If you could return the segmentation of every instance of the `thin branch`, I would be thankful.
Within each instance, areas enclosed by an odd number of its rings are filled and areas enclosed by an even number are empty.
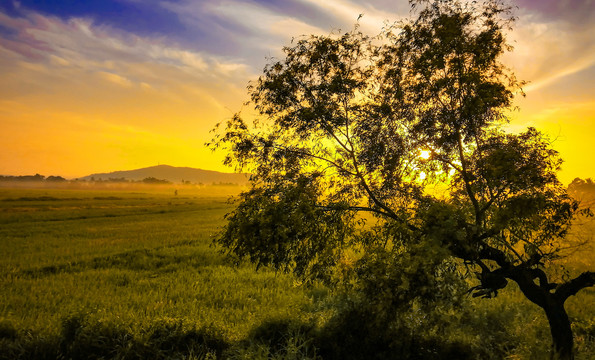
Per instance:
[[[466,160],[464,156],[464,152],[463,148],[462,137],[460,130],[461,129],[457,129],[457,137],[459,154],[461,161],[462,175],[466,190],[473,205],[475,211],[476,217],[476,225],[481,225],[481,221],[482,217],[480,211],[479,204],[475,196],[475,194],[471,186],[467,169]]]
[[[290,152],[301,155],[321,160],[326,162],[330,164],[339,170],[353,176],[356,176],[356,174],[346,169],[340,165],[333,161],[324,157],[309,153],[309,152],[299,150],[291,149],[291,148],[279,145],[273,145],[275,148]]]
[[[385,212],[381,210],[369,207],[361,206],[338,207],[335,207],[327,205],[317,205],[317,207],[322,209],[325,210],[331,211],[339,209],[343,210],[360,211],[371,212],[375,213],[392,218],[392,215]]]

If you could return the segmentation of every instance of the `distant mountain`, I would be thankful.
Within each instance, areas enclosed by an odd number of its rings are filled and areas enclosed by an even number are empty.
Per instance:
[[[167,165],[159,165],[157,166],[125,171],[118,171],[107,173],[99,173],[93,174],[80,178],[86,180],[98,180],[119,179],[123,178],[127,180],[131,180],[136,181],[151,177],[170,181],[176,183],[180,183],[183,181],[188,181],[192,183],[212,184],[213,183],[233,183],[243,185],[248,183],[249,174],[227,173],[218,172],[187,167],[175,167]]]

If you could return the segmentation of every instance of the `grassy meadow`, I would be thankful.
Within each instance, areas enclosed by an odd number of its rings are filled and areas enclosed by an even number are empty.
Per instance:
[[[401,358],[449,358],[437,351],[448,346],[447,354],[467,354],[459,358],[481,358],[538,359],[548,354],[550,339],[545,316],[511,287],[492,300],[464,299],[466,306],[455,312],[449,309],[430,320],[412,310],[406,335],[403,329],[377,329],[360,316],[337,318],[338,301],[332,291],[321,286],[302,287],[292,277],[242,264],[236,267],[211,244],[211,237],[224,222],[224,216],[233,206],[226,200],[239,188],[227,187],[181,187],[175,196],[173,186],[156,187],[88,188],[0,188],[0,359],[107,358],[129,359],[170,358],[223,358],[236,359],[271,358],[346,358],[340,351],[350,351],[353,358],[391,358],[387,354]],[[567,308],[572,319],[580,359],[595,359],[595,291],[591,288],[570,299]],[[372,340],[377,337],[376,330],[393,339],[385,352],[371,353],[380,345]],[[350,349],[348,342],[359,337],[366,339],[359,348]],[[405,338],[412,340],[408,349],[391,343]],[[590,266],[593,261],[582,258],[582,262]]]
[[[227,187],[183,188],[175,196],[173,188],[162,187],[137,190],[0,189],[0,316],[3,327],[34,336],[59,336],[65,319],[78,317],[91,324],[107,323],[119,327],[136,336],[157,323],[171,323],[189,328],[208,326],[221,330],[221,335],[227,342],[245,338],[250,330],[268,318],[308,317],[316,298],[322,290],[297,288],[290,277],[264,271],[255,272],[251,266],[234,267],[211,244],[211,236],[222,223],[224,214],[230,210],[228,194],[238,189]]]

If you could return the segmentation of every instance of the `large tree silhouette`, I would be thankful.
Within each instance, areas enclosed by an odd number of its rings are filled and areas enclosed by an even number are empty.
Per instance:
[[[555,175],[562,162],[542,134],[532,127],[517,135],[502,131],[515,94],[522,94],[521,83],[500,61],[500,56],[509,49],[504,35],[514,20],[508,8],[497,0],[478,3],[451,1],[413,1],[413,18],[396,24],[372,39],[356,30],[343,34],[303,38],[284,49],[285,57],[266,66],[263,75],[248,88],[259,119],[254,127],[249,127],[239,114],[227,122],[211,144],[228,148],[227,163],[252,172],[251,189],[242,194],[237,209],[228,215],[228,222],[218,241],[237,256],[303,276],[331,281],[347,267],[355,268],[361,283],[389,294],[396,303],[433,288],[426,285],[437,279],[437,266],[455,258],[459,266],[475,269],[479,283],[471,290],[474,296],[493,297],[513,280],[525,296],[544,310],[550,323],[554,355],[564,360],[573,358],[573,337],[564,302],[583,288],[595,285],[595,273],[590,272],[556,283],[548,272],[550,262],[560,256],[573,220],[578,214],[589,215],[568,194]],[[425,265],[406,264],[407,270],[398,270],[415,253],[425,258]],[[361,213],[370,213],[375,219],[363,227]],[[345,261],[347,248],[358,253],[354,262]],[[385,270],[370,275],[365,271],[381,264]],[[439,191],[434,184],[443,184]]]

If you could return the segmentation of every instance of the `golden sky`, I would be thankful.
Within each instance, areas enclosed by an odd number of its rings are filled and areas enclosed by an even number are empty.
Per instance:
[[[292,0],[156,1],[110,0],[92,2],[33,1],[9,1],[0,4],[0,151],[0,175],[44,174],[77,177],[99,172],[134,169],[161,164],[227,171],[221,164],[222,154],[214,154],[204,146],[214,125],[242,109],[242,104],[247,98],[245,86],[259,75],[268,57],[279,55],[282,46],[288,44],[292,37],[311,33],[326,34],[337,28],[349,29],[362,12],[362,30],[376,34],[386,19],[395,20],[408,13],[407,1]],[[532,125],[548,134],[566,162],[560,177],[567,184],[575,177],[595,177],[595,16],[595,3],[590,0],[514,0],[519,19],[511,36],[515,50],[504,59],[520,78],[531,82],[525,89],[527,97],[516,102],[522,110],[514,113],[510,128],[515,132]]]

